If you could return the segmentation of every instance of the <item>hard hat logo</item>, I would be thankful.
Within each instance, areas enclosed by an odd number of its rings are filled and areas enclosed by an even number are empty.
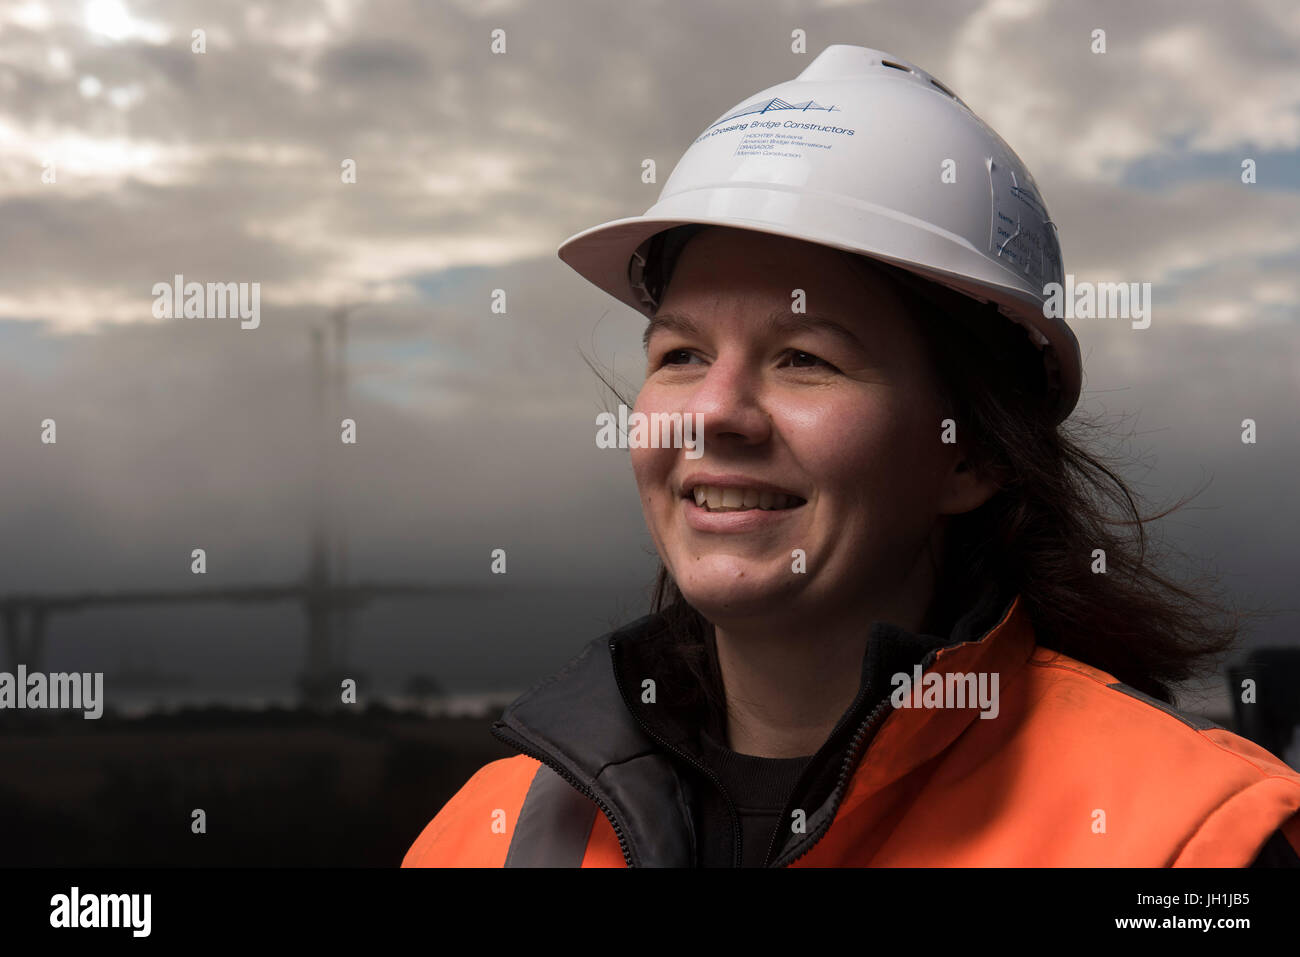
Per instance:
[[[687,148],[664,185],[657,202],[642,215],[601,224],[570,237],[559,247],[559,257],[596,286],[649,316],[658,305],[653,288],[655,237],[686,224],[727,226],[785,236],[877,259],[996,307],[1003,316],[1023,326],[1040,350],[1054,390],[1047,413],[1055,423],[1065,419],[1077,401],[1082,373],[1078,342],[1064,318],[1045,314],[1046,286],[1064,281],[1057,230],[1030,172],[1006,143],[945,86],[924,71],[886,52],[839,43],[826,48],[795,79],[756,93],[723,113]]]
[[[789,103],[779,98],[775,97],[749,104],[715,122],[708,129],[745,116],[765,113],[776,110],[797,110],[805,112],[809,110],[832,111],[839,109],[833,105],[827,106],[822,106],[811,100],[800,103]]]

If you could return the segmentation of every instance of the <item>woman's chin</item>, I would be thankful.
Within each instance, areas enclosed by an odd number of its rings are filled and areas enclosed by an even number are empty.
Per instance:
[[[710,620],[759,616],[770,616],[777,612],[788,612],[792,590],[798,587],[798,583],[791,580],[789,575],[776,580],[768,576],[753,576],[733,577],[696,576],[688,582],[678,582],[678,587],[690,605]]]

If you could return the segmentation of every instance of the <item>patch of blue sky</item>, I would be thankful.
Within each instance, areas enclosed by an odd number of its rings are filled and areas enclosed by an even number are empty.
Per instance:
[[[0,353],[9,357],[22,357],[18,360],[25,372],[38,375],[50,375],[55,372],[68,344],[65,338],[48,333],[49,324],[42,320],[33,320],[11,317],[0,317]]]
[[[426,334],[402,339],[367,343],[354,340],[349,347],[349,363],[353,370],[350,386],[360,395],[400,407],[425,408],[433,395],[437,392],[438,370],[447,370],[449,382],[455,378],[453,374],[473,363],[473,356],[466,349],[432,341]]]
[[[1181,149],[1177,143],[1173,149],[1147,155],[1126,165],[1120,180],[1123,185],[1142,190],[1160,191],[1189,182],[1215,180],[1241,183],[1243,160],[1255,160],[1256,187],[1271,190],[1300,191],[1300,150],[1275,151],[1244,149],[1227,152],[1200,152]]]
[[[442,303],[458,300],[477,293],[482,289],[492,289],[494,284],[489,276],[500,273],[500,266],[460,266],[452,268],[408,275],[406,278],[424,299]]]

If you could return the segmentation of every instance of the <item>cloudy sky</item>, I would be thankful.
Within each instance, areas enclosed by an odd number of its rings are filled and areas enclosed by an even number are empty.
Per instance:
[[[312,334],[340,304],[349,306],[346,413],[358,421],[358,445],[333,463],[354,577],[486,581],[490,549],[507,548],[512,581],[579,585],[636,595],[655,568],[625,453],[593,448],[594,415],[612,402],[582,360],[584,351],[636,390],[641,372],[638,314],[587,285],[554,255],[561,240],[593,224],[645,211],[690,140],[732,106],[799,73],[826,44],[854,43],[891,51],[936,75],[1009,142],[1033,172],[1060,231],[1066,271],[1083,280],[1152,282],[1155,310],[1149,330],[1114,320],[1076,320],[1086,373],[1080,410],[1112,418],[1133,465],[1126,473],[1157,505],[1209,486],[1165,526],[1172,542],[1210,563],[1239,594],[1279,609],[1254,641],[1296,641],[1296,476],[1300,439],[1300,8],[1288,0],[1051,3],[1020,0],[953,2],[557,2],[282,0],[267,3],[0,1],[0,557],[0,592],[188,585],[190,548],[208,549],[209,584],[294,578],[303,572],[314,475]],[[190,279],[261,283],[261,326],[154,318],[152,285],[180,273]],[[656,159],[661,185],[641,182],[642,159]],[[57,445],[40,444],[43,419],[57,420]],[[1240,422],[1257,420],[1258,444],[1240,442]],[[507,289],[508,313],[491,312],[492,289]],[[491,53],[492,30],[505,30],[506,54]],[[795,29],[806,31],[808,53],[790,52]],[[1106,30],[1106,53],[1091,52],[1093,30]],[[1241,183],[1245,158],[1254,159],[1258,182]],[[341,179],[345,160],[355,161],[356,183]]]

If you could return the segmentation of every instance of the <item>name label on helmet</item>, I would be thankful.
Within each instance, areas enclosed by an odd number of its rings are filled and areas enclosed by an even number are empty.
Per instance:
[[[991,158],[988,162],[992,203],[992,219],[990,233],[989,252],[1000,260],[1009,269],[1026,277],[1031,285],[1041,288],[1045,283],[1058,280],[1061,274],[1060,250],[1055,225],[1048,219],[1045,207],[1033,182],[1017,176],[1010,164]]]

